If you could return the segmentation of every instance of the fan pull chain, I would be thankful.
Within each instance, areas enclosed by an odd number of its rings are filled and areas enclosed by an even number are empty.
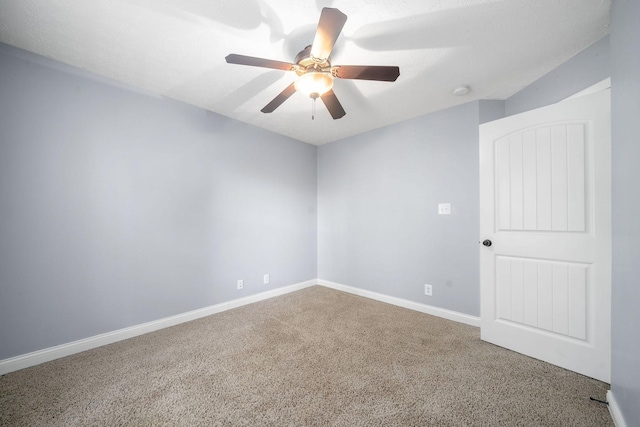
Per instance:
[[[312,98],[312,120],[316,119],[315,118],[316,108],[316,101],[317,97],[313,97],[315,98]]]

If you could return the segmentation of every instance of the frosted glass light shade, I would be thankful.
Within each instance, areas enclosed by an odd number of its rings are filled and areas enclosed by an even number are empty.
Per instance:
[[[316,98],[331,90],[333,83],[333,79],[331,75],[327,73],[317,72],[309,72],[299,77],[295,84],[295,89],[312,98]]]

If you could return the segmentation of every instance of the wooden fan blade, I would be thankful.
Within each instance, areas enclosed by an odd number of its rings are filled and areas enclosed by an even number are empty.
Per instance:
[[[230,54],[225,58],[227,63],[260,67],[278,69],[288,71],[292,70],[296,67],[293,64],[285,62],[266,59],[242,55],[234,54]]]
[[[318,59],[324,60],[328,59],[335,43],[347,19],[346,15],[336,8],[326,8],[325,6],[322,10],[314,40],[312,45],[311,56]]]
[[[268,104],[260,112],[267,113],[271,113],[277,108],[285,101],[294,93],[296,92],[295,83],[291,83],[289,86],[278,95]]]
[[[337,66],[332,69],[334,77],[345,79],[361,79],[366,80],[387,81],[391,82],[396,81],[400,73],[398,66]]]
[[[342,106],[338,100],[333,90],[329,90],[329,91],[322,95],[321,99],[329,111],[334,120],[343,117],[346,113]]]

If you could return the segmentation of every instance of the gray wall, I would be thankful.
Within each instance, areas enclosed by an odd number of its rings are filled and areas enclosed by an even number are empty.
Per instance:
[[[509,98],[505,102],[505,112],[507,116],[527,111],[557,102],[611,76],[610,71],[609,48],[609,38],[605,37],[592,45]]]
[[[479,275],[478,242],[479,225],[478,194],[478,101],[318,147],[318,275],[322,279],[478,316],[479,312]],[[438,203],[451,203],[451,216],[437,215]],[[433,297],[425,297],[423,284],[433,284]]]
[[[500,119],[505,117],[505,101],[501,100],[478,100],[479,106],[479,123],[481,124]]]
[[[637,0],[615,0],[612,5],[611,22],[612,120],[612,166],[613,263],[612,318],[612,391],[629,427],[640,425],[640,297],[640,195],[638,188],[640,176],[640,4]]]
[[[322,279],[479,316],[478,211],[478,124],[554,103],[609,77],[609,38],[605,37],[526,88],[504,101],[481,100],[319,147],[318,152],[318,275]],[[438,202],[452,202],[451,217],[437,215]],[[426,282],[434,285],[434,296],[424,296],[423,286]]]
[[[184,312],[316,277],[316,147],[308,145],[167,99],[146,95],[82,71],[0,44],[0,360],[44,348]],[[262,285],[262,274],[271,273],[271,285]],[[236,291],[236,279],[244,279],[244,290]]]

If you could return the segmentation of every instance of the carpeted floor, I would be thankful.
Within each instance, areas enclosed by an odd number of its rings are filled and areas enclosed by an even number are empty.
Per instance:
[[[590,401],[590,396],[604,400],[609,385],[480,341],[479,329],[334,290],[317,286],[1,376],[0,380],[0,426],[90,425],[278,426],[614,426],[605,405]]]

